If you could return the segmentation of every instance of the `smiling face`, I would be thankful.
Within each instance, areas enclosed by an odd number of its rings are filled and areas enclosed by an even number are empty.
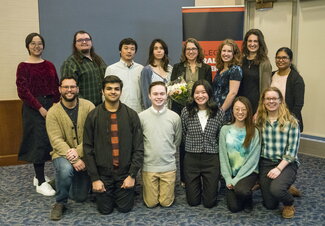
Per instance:
[[[131,62],[134,58],[135,57],[136,49],[135,45],[131,44],[123,44],[121,48],[120,54],[123,61],[127,62]]]
[[[89,53],[91,48],[92,48],[92,41],[90,37],[87,33],[78,33],[76,36],[76,40],[75,45],[76,49],[82,53],[87,54],[85,53]]]
[[[150,101],[151,99],[152,105],[156,110],[158,110],[162,109],[165,105],[167,98],[167,96],[166,87],[162,85],[154,85],[156,86],[152,86],[150,92],[149,97]]]
[[[228,63],[232,61],[230,60],[232,60],[234,55],[233,53],[233,49],[232,47],[228,45],[224,45],[222,48],[221,53],[221,58],[224,63]]]
[[[206,105],[209,99],[209,96],[204,86],[202,85],[198,85],[195,89],[193,97],[194,100],[198,106],[198,108],[202,110],[205,109],[206,109]]]
[[[258,49],[259,49],[259,45],[258,36],[257,36],[253,34],[252,34],[248,37],[247,42],[247,48],[250,53],[257,53]]]
[[[196,61],[196,60],[198,56],[198,49],[194,43],[190,42],[189,41],[186,45],[185,51],[185,55],[188,61]]]
[[[38,36],[34,36],[32,40],[28,45],[29,54],[32,56],[34,56],[38,57],[42,55],[43,49],[44,48],[43,43],[40,37]]]
[[[288,54],[284,51],[279,51],[276,56],[275,60],[276,66],[277,66],[279,70],[284,70],[288,69],[291,65],[291,61]]]
[[[74,101],[77,97],[79,93],[79,89],[77,85],[75,80],[73,79],[64,79],[61,83],[60,88],[59,86],[59,91],[61,95],[61,96],[65,101],[70,102]]]
[[[267,91],[264,96],[264,98],[263,102],[265,107],[268,112],[277,112],[280,106],[281,101],[278,92],[274,91]]]
[[[121,97],[121,91],[122,93],[121,87],[119,83],[106,83],[104,88],[103,91],[102,90],[106,102],[111,103],[109,104],[114,104],[119,101],[120,95]]]
[[[154,59],[158,60],[162,60],[165,54],[164,48],[163,47],[161,43],[157,42],[154,45],[153,51]]]
[[[237,123],[238,122],[244,122],[247,117],[247,109],[245,105],[245,104],[240,101],[236,101],[233,107],[233,115]]]

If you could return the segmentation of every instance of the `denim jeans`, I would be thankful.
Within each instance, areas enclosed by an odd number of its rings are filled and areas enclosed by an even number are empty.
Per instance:
[[[84,202],[87,198],[90,187],[90,179],[86,171],[81,171],[77,172],[69,161],[62,157],[60,157],[53,160],[54,168],[55,166],[56,180],[56,202],[66,204],[69,198],[77,202]]]

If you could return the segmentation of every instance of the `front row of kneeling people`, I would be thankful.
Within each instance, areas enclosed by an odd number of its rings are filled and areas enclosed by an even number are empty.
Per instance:
[[[146,206],[153,207],[160,205],[164,207],[170,207],[175,201],[176,163],[175,154],[182,141],[185,149],[184,167],[186,198],[189,205],[195,206],[201,203],[209,209],[217,204],[218,185],[222,174],[226,184],[226,202],[230,211],[235,212],[243,210],[251,211],[253,206],[252,189],[258,182],[260,184],[264,206],[268,209],[276,209],[281,201],[284,207],[282,213],[283,218],[290,218],[294,216],[293,197],[287,190],[295,181],[299,163],[297,156],[300,132],[297,120],[289,113],[282,95],[278,88],[271,87],[264,90],[260,98],[255,128],[253,121],[253,111],[249,100],[244,97],[237,97],[233,103],[231,124],[224,125],[224,113],[213,99],[212,87],[207,80],[198,80],[193,85],[190,101],[183,109],[180,116],[166,107],[167,91],[165,83],[160,81],[151,83],[149,87],[149,96],[152,106],[139,114],[120,101],[123,83],[117,76],[111,75],[104,78],[102,85],[102,91],[105,101],[96,107],[89,101],[78,97],[79,88],[75,77],[68,76],[61,79],[60,86],[61,101],[48,111],[46,119],[46,126],[51,144],[53,148],[52,156],[56,174],[56,202],[51,212],[51,220],[60,220],[69,198],[78,201],[86,201],[91,184],[99,213],[108,214],[115,208],[121,212],[129,212],[134,204],[136,177],[140,168],[143,185],[143,199]],[[63,150],[68,150],[65,154],[59,153]]]

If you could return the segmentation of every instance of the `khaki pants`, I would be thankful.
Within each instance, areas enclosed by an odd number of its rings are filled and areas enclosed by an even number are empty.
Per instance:
[[[176,171],[162,172],[146,172],[142,171],[143,189],[143,197],[145,204],[149,207],[154,207],[159,204],[164,207],[168,207],[172,205],[174,201],[175,197],[175,191]]]

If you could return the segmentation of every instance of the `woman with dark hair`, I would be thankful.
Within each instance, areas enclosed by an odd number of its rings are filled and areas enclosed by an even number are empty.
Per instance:
[[[182,49],[182,53],[180,59],[180,63],[174,64],[171,77],[171,82],[181,77],[183,79],[192,87],[193,83],[200,79],[204,79],[212,85],[212,73],[211,66],[203,62],[204,58],[203,50],[199,43],[196,39],[192,38],[188,38],[184,43]],[[180,160],[180,175],[181,185],[185,187],[184,178],[183,165],[184,153],[185,155],[183,142],[182,142],[179,149],[180,155],[179,162]],[[182,110],[184,106],[173,101],[172,100],[171,109],[180,115]]]
[[[226,198],[228,209],[232,212],[237,212],[243,210],[246,212],[250,212],[253,208],[252,195],[252,187],[256,184],[258,177],[258,163],[260,156],[260,150],[261,148],[259,134],[253,123],[252,116],[252,110],[250,102],[247,98],[239,96],[234,100],[233,109],[233,117],[230,125],[225,125],[221,128],[219,140],[219,149],[220,157],[221,173],[225,180],[227,189],[226,194]]]
[[[268,209],[276,209],[281,201],[284,206],[282,212],[283,218],[292,218],[295,213],[295,209],[293,205],[294,201],[293,196],[288,189],[295,181],[299,164],[298,155],[300,133],[298,123],[295,117],[291,114],[286,106],[284,98],[280,90],[275,87],[270,87],[265,89],[261,96],[258,109],[257,126],[260,128],[262,136],[262,141],[261,158],[259,164],[259,180],[261,188],[263,201],[264,206]]]
[[[204,80],[199,80],[194,83],[191,94],[191,100],[182,111],[181,115],[183,139],[185,146],[184,171],[185,177],[187,202],[191,206],[195,206],[200,204],[202,199],[204,207],[211,208],[217,204],[218,185],[220,174],[220,170],[218,148],[218,144],[219,132],[222,125],[224,116],[223,111],[219,110],[217,105],[213,100],[213,93],[212,88],[208,81]]]
[[[48,110],[52,105],[54,103],[59,101],[60,94],[58,89],[59,83],[55,67],[52,63],[41,58],[45,45],[43,37],[39,34],[35,33],[30,33],[25,40],[25,44],[29,54],[27,61],[22,62],[18,65],[16,82],[18,95],[23,102],[22,116],[23,124],[23,136],[18,158],[19,160],[31,162],[33,163],[36,176],[34,177],[33,182],[37,192],[47,196],[52,196],[56,193],[47,182],[49,178],[45,178],[44,169],[45,161],[50,160],[50,156],[49,154],[52,149],[48,138],[45,126],[45,119]]]
[[[281,91],[284,97],[287,106],[289,110],[298,120],[301,133],[303,130],[303,122],[301,112],[302,108],[304,104],[304,98],[305,86],[304,81],[294,65],[292,64],[293,56],[292,50],[286,47],[281,47],[276,53],[275,62],[278,69],[277,71],[273,72],[271,87],[277,87]]]
[[[240,66],[240,58],[241,56],[240,51],[237,45],[234,41],[230,39],[226,39],[219,45],[216,56],[216,63],[217,73],[213,80],[214,98],[216,102],[219,106],[225,113],[225,121],[229,122],[231,119],[231,106],[238,92],[242,78],[242,70]]]
[[[254,118],[256,118],[256,113],[258,105],[260,95],[264,89],[270,86],[271,80],[272,68],[269,60],[267,54],[268,52],[263,33],[258,29],[251,29],[245,35],[242,47],[242,63],[243,79],[242,79],[238,94],[240,96],[244,96],[249,99],[252,106]]]
[[[163,40],[159,39],[154,39],[150,45],[149,50],[149,54],[148,65],[144,67],[141,73],[140,81],[141,85],[141,94],[145,110],[151,106],[151,102],[149,98],[149,87],[151,83],[157,81],[161,81],[167,84],[170,80],[172,70],[172,66],[169,65],[168,52],[168,48],[166,44]]]

